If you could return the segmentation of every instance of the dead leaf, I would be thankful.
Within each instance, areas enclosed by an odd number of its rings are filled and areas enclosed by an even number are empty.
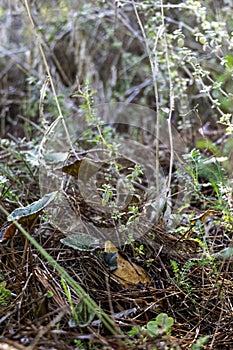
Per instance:
[[[117,269],[115,269],[112,273],[111,271],[111,276],[127,288],[132,287],[132,285],[135,285],[140,283],[145,284],[149,284],[150,280],[150,279],[145,270],[140,266],[134,263],[132,263],[125,259],[118,251],[118,250],[114,244],[110,241],[106,241],[105,244],[105,251],[106,253],[117,252]]]
[[[68,165],[63,166],[61,170],[63,172],[75,177],[77,179],[85,180],[86,181],[96,173],[101,168],[104,163],[102,162],[95,161],[88,158],[83,157],[82,159],[78,159],[76,160],[72,163]]]
[[[202,214],[195,217],[190,220],[191,225],[195,225],[198,220],[199,222],[199,219],[202,223],[206,223],[205,222],[209,216],[215,215],[219,215],[220,213],[220,211],[212,209],[209,209],[207,210],[203,213]]]
[[[12,239],[15,234],[17,228],[16,227],[14,223],[9,223],[11,224],[8,224],[2,227],[1,231],[0,232],[0,243],[7,239]]]

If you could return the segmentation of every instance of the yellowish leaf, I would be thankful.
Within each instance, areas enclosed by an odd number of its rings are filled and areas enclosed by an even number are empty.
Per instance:
[[[149,284],[150,280],[149,276],[148,275],[144,269],[140,266],[134,263],[130,262],[121,255],[118,251],[117,247],[110,241],[106,241],[105,244],[105,251],[106,253],[117,252],[117,269],[112,272],[111,271],[111,276],[127,288],[132,287],[132,286],[140,283],[143,284]]]

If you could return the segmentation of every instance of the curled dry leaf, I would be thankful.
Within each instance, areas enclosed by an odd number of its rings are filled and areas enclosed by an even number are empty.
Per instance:
[[[54,192],[47,194],[37,201],[36,201],[25,207],[18,208],[13,211],[7,218],[8,223],[5,224],[0,230],[0,243],[7,239],[11,239],[13,238],[17,228],[14,222],[15,221],[27,227],[32,227],[40,214],[54,199],[57,193],[58,192]]]
[[[101,162],[95,161],[85,157],[83,157],[83,158],[75,160],[75,161],[68,165],[63,166],[61,170],[65,173],[75,177],[77,179],[81,179],[86,181],[96,173],[103,166],[103,162]]]
[[[15,234],[17,228],[14,223],[10,223],[10,224],[5,225],[1,228],[0,233],[0,243],[7,239],[12,239]]]
[[[116,252],[117,254],[117,267],[112,273],[111,271],[111,276],[127,288],[132,287],[132,286],[140,283],[146,285],[150,283],[150,279],[145,270],[140,266],[134,263],[132,263],[125,259],[118,251],[117,247],[110,241],[106,241],[105,244],[105,253],[111,253]]]

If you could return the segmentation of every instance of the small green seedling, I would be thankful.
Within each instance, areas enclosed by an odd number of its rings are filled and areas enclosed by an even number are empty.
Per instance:
[[[5,305],[6,306],[9,302],[11,298],[11,291],[6,288],[6,282],[2,282],[1,284],[0,282],[0,305],[3,306]]]
[[[201,350],[203,345],[207,343],[209,339],[209,336],[205,336],[201,337],[197,340],[195,344],[193,344],[191,349],[194,350]]]
[[[170,317],[165,313],[160,313],[156,318],[154,321],[150,321],[148,322],[146,327],[146,331],[149,336],[154,338],[155,337],[159,335],[165,334],[168,335],[171,333],[171,327],[172,327],[174,323],[174,319],[171,317]]]

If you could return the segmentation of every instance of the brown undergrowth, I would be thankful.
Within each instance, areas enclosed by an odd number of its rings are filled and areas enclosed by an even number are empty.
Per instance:
[[[146,274],[148,283],[130,284],[130,275],[126,285],[115,278],[106,259],[103,244],[90,251],[78,251],[60,242],[67,234],[51,226],[45,211],[41,213],[36,222],[27,223],[25,227],[32,237],[66,270],[107,314],[111,316],[116,326],[116,333],[111,335],[95,314],[92,318],[79,296],[69,287],[58,273],[26,239],[18,229],[13,237],[4,237],[8,217],[0,210],[0,349],[14,350],[129,349],[170,350],[177,349],[232,349],[232,302],[233,298],[232,257],[232,196],[230,191],[217,186],[216,169],[203,167],[204,161],[214,156],[220,158],[229,157],[226,169],[231,178],[231,141],[223,128],[219,128],[217,112],[221,115],[219,105],[227,114],[232,112],[230,80],[232,65],[232,55],[224,53],[220,58],[221,36],[226,37],[220,30],[207,26],[206,31],[200,26],[204,36],[194,42],[192,28],[200,24],[199,20],[205,24],[202,9],[196,1],[187,9],[195,8],[192,16],[181,7],[174,6],[166,7],[166,29],[171,36],[169,40],[174,87],[176,97],[173,118],[174,123],[180,131],[190,151],[193,147],[199,148],[199,153],[190,152],[183,201],[180,206],[176,225],[168,228],[163,217],[139,238],[125,243],[119,248],[119,254],[132,266],[139,266]],[[165,64],[164,44],[153,30],[155,22],[161,20],[160,7],[153,23],[151,9],[139,14],[152,41],[158,40],[158,100],[154,102],[153,80],[142,34],[131,5],[116,7],[110,2],[91,2],[54,1],[40,3],[36,1],[32,5],[33,18],[49,64],[65,116],[76,114],[82,100],[80,96],[75,100],[70,97],[85,86],[88,77],[91,89],[97,89],[96,102],[103,103],[110,100],[127,103],[133,102],[153,108],[160,103],[162,116],[166,117],[168,103],[169,85]],[[2,5],[0,81],[1,110],[0,149],[0,205],[9,213],[18,208],[34,202],[40,198],[38,172],[38,148],[47,126],[57,118],[57,112],[34,34],[28,30],[28,20],[23,2],[16,1],[8,6],[8,2]],[[77,194],[73,199],[81,209],[80,214],[86,220],[101,216]],[[157,324],[156,334],[149,333],[147,325],[160,314],[166,314],[173,319],[174,325]],[[166,148],[160,150],[161,164],[166,175],[169,171],[170,155]],[[189,62],[179,55],[184,40],[193,52]],[[172,196],[177,198],[177,167],[173,166],[171,180]],[[211,1],[206,1],[212,11],[207,23],[216,25]],[[226,20],[232,17],[230,11],[226,10],[222,14]],[[186,191],[190,196],[189,207],[184,199]],[[99,188],[104,183],[100,173]],[[184,34],[179,30],[184,21]],[[131,215],[126,213],[124,225]],[[79,315],[79,321],[74,319],[76,311]],[[140,204],[143,211],[144,197]],[[212,46],[208,52],[208,40]],[[42,98],[43,87],[47,91]],[[185,24],[187,17],[192,23]],[[112,218],[102,216],[99,220]],[[215,44],[218,49],[214,55]]]
[[[211,257],[203,249],[195,238],[194,222],[186,224],[185,233],[168,232],[159,225],[155,226],[138,241],[121,247],[120,252],[130,262],[142,266],[147,272],[150,281],[147,285],[139,284],[126,287],[113,277],[103,257],[103,248],[97,248],[90,252],[81,252],[60,244],[60,239],[64,237],[63,233],[51,227],[41,215],[40,220],[29,232],[53,258],[82,286],[104,311],[111,315],[116,325],[120,327],[124,335],[118,336],[110,335],[96,317],[85,328],[72,323],[73,313],[62,284],[61,277],[40,255],[38,251],[29,244],[19,232],[10,240],[0,244],[0,258],[1,278],[11,295],[10,299],[1,302],[0,321],[1,341],[11,345],[17,349],[18,344],[31,349],[77,349],[81,348],[128,349],[167,349],[188,349],[199,337],[209,336],[208,345],[213,341],[214,349],[231,349],[232,331],[231,327],[232,309],[232,263],[230,258]],[[166,313],[175,320],[171,335],[165,333],[153,338],[146,335],[144,328],[148,322],[156,318],[161,312]],[[214,248],[212,252],[221,251],[224,244],[221,237],[225,236],[231,241],[231,234],[223,225],[215,227],[213,223],[208,239]],[[70,290],[73,305],[77,305],[81,299]],[[137,325],[138,332],[133,336],[130,331]],[[138,253],[143,245],[143,254]]]

